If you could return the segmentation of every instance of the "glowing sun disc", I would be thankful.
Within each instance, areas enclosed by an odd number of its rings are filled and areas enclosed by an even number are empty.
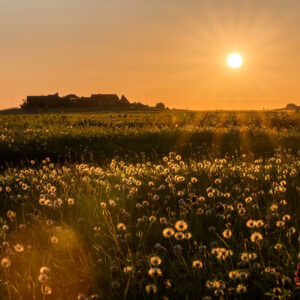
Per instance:
[[[243,59],[241,55],[237,53],[234,53],[230,54],[227,58],[227,65],[228,63],[229,67],[234,68],[238,68],[242,65],[243,61]]]

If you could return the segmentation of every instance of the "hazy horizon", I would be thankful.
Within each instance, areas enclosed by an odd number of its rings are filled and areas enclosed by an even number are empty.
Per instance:
[[[287,103],[299,104],[300,48],[300,40],[296,38],[300,33],[300,0],[236,0],[214,1],[210,0],[188,1],[171,0],[159,1],[120,0],[104,1],[54,0],[50,1],[26,0],[13,0],[1,4],[0,19],[2,42],[1,48],[0,95],[0,109],[19,106],[28,95],[52,94],[57,92],[61,95],[74,93],[80,96],[88,96],[93,93],[114,93],[120,96],[124,94],[131,102],[136,101],[151,105],[161,101],[171,108],[187,108],[195,110],[230,109],[269,109],[285,107]],[[226,63],[227,54],[238,51],[243,57],[244,62],[241,68],[234,70],[229,68]]]

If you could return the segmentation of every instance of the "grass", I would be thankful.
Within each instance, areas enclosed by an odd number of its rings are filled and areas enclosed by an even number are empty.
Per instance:
[[[299,150],[300,136],[299,132],[300,114],[296,112],[191,112],[174,111],[149,112],[144,112],[109,113],[85,114],[7,115],[0,116],[0,129],[2,133],[0,137],[0,165],[4,166],[9,163],[15,165],[22,161],[41,160],[47,156],[56,161],[84,162],[90,159],[99,162],[107,162],[115,156],[127,157],[134,159],[142,153],[149,159],[165,156],[171,151],[188,156],[199,151],[204,155],[213,154],[217,157],[236,153],[252,153],[257,156],[272,155],[276,148],[291,149],[294,154]]]
[[[127,112],[125,116],[107,112],[98,114],[2,115],[0,121],[1,150],[0,197],[1,204],[0,251],[0,299],[231,299],[296,298],[299,292],[294,277],[300,257],[299,244],[300,165],[299,161],[299,113],[284,112]]]

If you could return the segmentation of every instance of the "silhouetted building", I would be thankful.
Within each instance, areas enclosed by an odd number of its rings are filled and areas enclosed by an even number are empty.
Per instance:
[[[61,99],[58,95],[58,93],[56,93],[56,94],[44,96],[29,96],[27,97],[26,106],[29,107],[56,107],[60,105],[60,99]]]
[[[123,94],[120,99],[116,94],[92,94],[91,97],[79,97],[75,94],[71,94],[61,97],[56,92],[56,94],[44,96],[45,95],[39,96],[28,96],[26,100],[21,106],[23,108],[42,108],[65,107],[104,107],[102,108],[111,107],[118,107],[129,106],[131,105],[127,98]]]
[[[129,106],[130,104],[130,103],[127,98],[123,95],[122,95],[119,102],[120,102],[120,105],[125,106]]]
[[[120,101],[117,95],[115,94],[92,94],[91,96],[91,100],[92,106],[118,106]]]
[[[80,98],[76,95],[74,94],[70,94],[65,96],[62,98],[73,100]]]
[[[288,110],[300,110],[300,106],[297,105],[292,103],[288,103],[290,104],[287,104],[285,109]]]

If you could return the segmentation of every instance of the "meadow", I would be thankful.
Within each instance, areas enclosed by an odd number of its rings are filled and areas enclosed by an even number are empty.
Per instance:
[[[300,233],[299,206],[300,200],[300,113],[291,111],[227,111],[205,112],[171,111],[26,114],[0,114],[0,299],[206,299],[297,299],[300,295]]]

